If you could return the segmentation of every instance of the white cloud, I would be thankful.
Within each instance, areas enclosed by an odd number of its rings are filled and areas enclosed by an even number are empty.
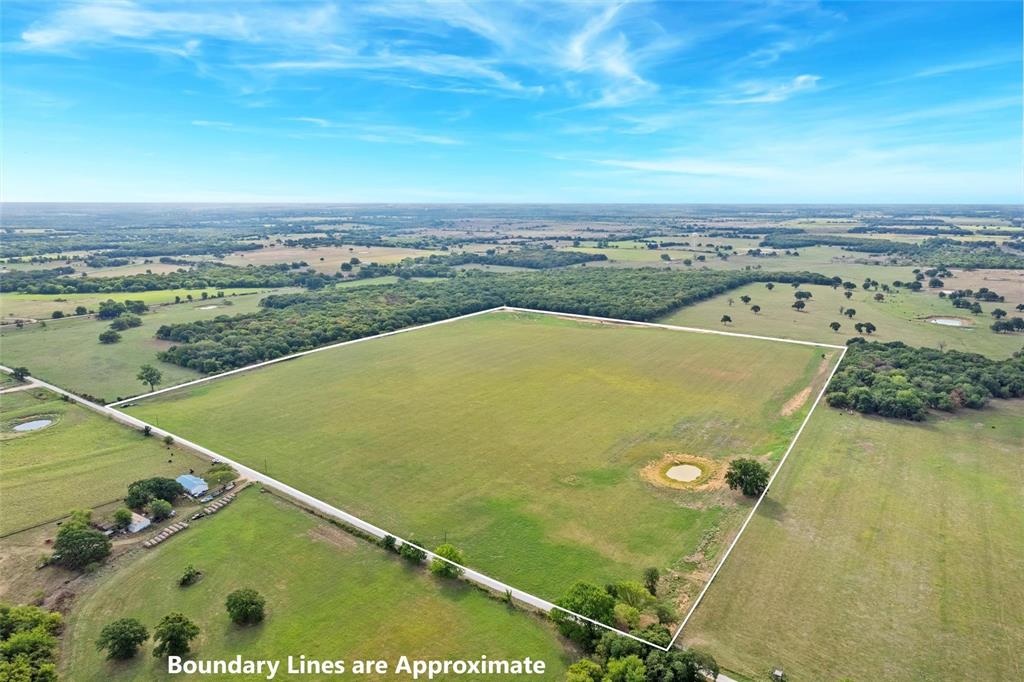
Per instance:
[[[737,94],[719,99],[718,103],[731,104],[772,103],[782,102],[797,94],[815,89],[821,77],[816,75],[804,74],[785,82],[768,83],[751,81],[743,84],[738,88]]]

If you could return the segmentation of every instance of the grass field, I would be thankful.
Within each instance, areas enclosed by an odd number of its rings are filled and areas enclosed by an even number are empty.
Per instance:
[[[73,680],[169,680],[163,660],[152,657],[152,644],[148,642],[134,659],[124,663],[107,663],[93,646],[102,626],[119,617],[136,617],[150,629],[168,612],[181,611],[198,624],[202,631],[191,647],[196,658],[285,658],[289,655],[318,659],[386,659],[393,665],[400,655],[425,658],[532,658],[546,661],[548,673],[542,679],[561,679],[571,658],[551,625],[530,614],[512,610],[465,583],[443,582],[405,564],[402,560],[271,497],[249,489],[217,516],[197,522],[192,529],[153,551],[143,553],[121,569],[102,576],[96,589],[82,598],[66,629],[63,673]],[[256,588],[267,600],[267,618],[261,625],[244,629],[231,625],[223,606],[227,593],[242,586]],[[176,581],[189,563],[204,571],[201,581],[187,588],[179,588]],[[281,671],[276,679],[290,678]]]
[[[713,237],[709,238],[690,237],[679,241],[701,242],[705,244],[732,245],[736,253],[723,261],[712,252],[678,247],[653,250],[634,242],[614,242],[619,248],[601,248],[584,246],[566,249],[588,253],[605,254],[611,261],[588,264],[588,267],[615,266],[640,267],[666,267],[692,269],[704,268],[718,270],[757,269],[771,272],[792,271],[810,271],[832,276],[836,275],[859,283],[870,277],[886,284],[896,280],[913,280],[913,267],[883,265],[873,262],[864,254],[855,254],[836,247],[818,246],[801,249],[798,256],[756,257],[745,255],[746,250],[757,246],[758,240]],[[670,254],[671,262],[661,260],[661,253]],[[686,267],[682,261],[688,258],[694,262]],[[702,255],[707,259],[702,262],[695,260]]]
[[[5,293],[0,296],[0,314],[4,320],[20,318],[49,319],[55,310],[60,310],[66,315],[73,315],[76,307],[81,305],[91,309],[97,308],[100,302],[112,299],[116,301],[131,300],[141,300],[151,305],[175,302],[175,295],[185,299],[190,293],[198,302],[204,290],[174,289],[136,292],[118,292],[50,295],[17,293]],[[211,297],[216,295],[217,291],[224,291],[226,295],[252,293],[268,290],[247,288],[229,289],[217,289],[211,288],[205,290]]]
[[[0,396],[0,533],[6,533],[61,516],[73,509],[89,508],[124,496],[129,483],[142,478],[161,475],[173,477],[204,465],[198,458],[175,447],[169,449],[156,439],[143,437],[141,433],[128,429],[42,389],[30,389]],[[13,425],[39,418],[53,419],[56,423],[37,431],[16,433],[11,430]]]
[[[442,252],[401,247],[353,246],[331,246],[307,249],[299,247],[270,246],[254,251],[242,251],[233,253],[220,260],[230,265],[243,266],[250,264],[260,265],[301,261],[308,263],[310,267],[327,274],[333,274],[339,271],[340,266],[354,257],[365,263],[377,262],[383,264],[397,262],[407,258],[429,255]]]
[[[687,643],[704,645],[724,667],[756,680],[766,679],[771,666],[783,667],[790,680],[1018,680],[1024,678],[1024,505],[1024,401],[1014,401],[917,424],[862,417],[824,408],[815,413],[769,495],[682,636]]]
[[[0,363],[9,366],[26,366],[38,377],[68,390],[91,395],[110,401],[120,396],[129,396],[147,392],[149,388],[137,380],[136,375],[141,365],[148,363],[158,367],[162,373],[164,385],[170,385],[201,377],[196,371],[156,360],[156,353],[173,344],[153,338],[159,326],[211,318],[221,315],[234,315],[255,311],[262,296],[255,294],[183,304],[154,307],[142,317],[142,326],[120,332],[123,339],[115,344],[100,344],[97,336],[109,326],[107,322],[90,317],[49,322],[46,326],[28,325],[20,329],[10,327],[0,332]]]
[[[1024,334],[996,334],[989,327],[993,320],[988,312],[1005,304],[982,303],[985,313],[977,316],[956,308],[948,301],[926,292],[886,294],[882,302],[874,301],[875,292],[857,289],[848,301],[841,290],[825,286],[803,285],[801,289],[813,293],[805,309],[798,312],[792,308],[795,290],[790,285],[778,285],[771,291],[762,284],[753,284],[680,310],[660,320],[669,324],[713,328],[754,334],[838,344],[858,335],[854,327],[857,322],[872,322],[878,329],[871,337],[881,341],[902,341],[910,345],[936,347],[943,343],[947,349],[981,353],[992,357],[1005,358],[1024,347]],[[971,327],[954,327],[935,324],[923,319],[930,316],[959,317],[972,321]],[[857,310],[853,320],[839,313],[840,306]],[[837,334],[828,327],[833,320],[843,325]],[[734,321],[726,327],[721,322],[722,315],[729,315]],[[745,294],[751,297],[750,304],[744,304],[739,298]],[[761,311],[755,315],[748,306],[761,305]]]
[[[667,583],[682,595],[691,592],[749,504],[728,490],[682,491],[656,487],[641,477],[641,470],[667,453],[695,454],[715,460],[720,471],[727,458],[746,454],[770,461],[781,455],[809,404],[810,383],[822,380],[829,367],[820,348],[664,330],[583,323],[550,316],[500,312],[321,353],[144,401],[128,412],[260,470],[402,536],[433,546],[447,539],[466,550],[469,565],[542,596],[556,597],[577,578],[599,583],[638,576],[647,565],[676,573]]]

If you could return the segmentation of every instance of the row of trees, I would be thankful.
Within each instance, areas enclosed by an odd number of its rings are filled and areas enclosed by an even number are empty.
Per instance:
[[[134,657],[142,645],[151,638],[146,626],[136,618],[121,618],[106,625],[101,631],[96,643],[97,650],[105,652],[109,660],[126,660]],[[191,649],[191,643],[200,633],[200,627],[180,612],[172,612],[161,619],[154,629],[152,636],[154,643],[153,653],[154,657],[187,655]],[[266,600],[255,589],[245,588],[231,592],[226,598],[225,607],[231,621],[239,626],[250,626],[262,622],[265,617]]]
[[[149,273],[108,277],[73,276],[73,269],[65,267],[45,270],[4,272],[0,277],[0,292],[18,292],[51,295],[78,293],[137,292],[156,290],[221,288],[277,288],[298,286],[310,289],[320,289],[338,279],[295,264],[284,264],[238,267],[221,264],[201,263],[191,268],[183,268],[171,273]]]
[[[647,269],[600,269],[574,268],[510,274],[470,272],[436,283],[409,281],[376,287],[330,289],[318,292],[270,295],[261,302],[263,310],[249,314],[161,326],[156,337],[177,344],[159,355],[161,360],[209,373],[235,368],[332,343],[354,339],[505,305],[645,321],[653,320],[669,312],[751,282],[767,280],[829,284],[832,279],[808,273],[762,273],[750,271],[686,271]]]
[[[900,342],[883,343],[869,342],[862,338],[854,338],[847,342],[849,348],[842,364],[827,388],[826,400],[832,407],[852,409],[864,413],[917,421],[925,420],[929,408],[953,412],[961,408],[981,409],[992,398],[1024,398],[1024,354],[1018,352],[1010,359],[994,360],[978,354],[910,347]]]

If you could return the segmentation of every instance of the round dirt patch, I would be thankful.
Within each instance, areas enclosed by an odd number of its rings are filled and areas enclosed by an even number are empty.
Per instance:
[[[705,490],[719,487],[724,470],[720,463],[702,456],[676,453],[667,453],[660,458],[650,463],[642,469],[641,474],[645,480],[659,487],[671,488],[683,490]]]

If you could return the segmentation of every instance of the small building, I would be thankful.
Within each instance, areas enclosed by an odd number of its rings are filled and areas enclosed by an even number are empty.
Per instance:
[[[133,512],[131,522],[127,528],[128,532],[133,533],[137,533],[151,525],[151,520],[148,518],[137,513]]]
[[[198,497],[209,490],[208,484],[200,477],[190,474],[184,474],[175,479],[185,490],[187,494],[193,497]]]

